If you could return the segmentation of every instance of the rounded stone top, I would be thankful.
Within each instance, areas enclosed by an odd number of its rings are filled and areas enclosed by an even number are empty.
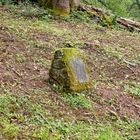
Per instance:
[[[55,60],[56,59],[59,59],[63,57],[63,55],[64,55],[62,50],[57,50],[54,55]]]

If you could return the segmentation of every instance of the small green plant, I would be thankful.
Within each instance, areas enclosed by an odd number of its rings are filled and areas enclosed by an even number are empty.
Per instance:
[[[8,5],[13,3],[13,1],[11,0],[0,0],[0,4],[4,5]]]
[[[16,137],[19,131],[19,127],[17,125],[13,124],[12,124],[8,123],[10,124],[5,124],[5,127],[3,131],[4,131],[4,134],[8,135],[10,137]]]
[[[3,95],[1,96],[0,97],[0,109],[1,113],[6,114],[8,115],[10,112],[10,108],[9,107],[11,102],[13,102],[13,104],[16,100],[16,98],[9,95]]]
[[[19,11],[22,16],[30,18],[38,18],[46,21],[50,21],[51,17],[52,19],[52,14],[51,10],[44,9],[35,4],[32,4],[32,3],[28,1],[29,2],[24,2],[19,5],[19,7],[22,9]]]
[[[69,22],[69,21],[76,22],[82,22],[80,21],[85,22],[91,22],[90,15],[87,13],[83,11],[72,11],[69,17],[59,17],[62,19]]]
[[[51,130],[52,128],[51,132],[54,132],[60,136],[60,139],[65,140],[65,139],[70,140],[92,140],[94,137],[94,127],[90,126],[90,124],[80,121],[75,122],[71,122],[56,120],[57,121],[53,121],[48,124],[50,127],[51,125]]]
[[[125,120],[119,120],[115,123],[115,127],[119,129],[121,133],[122,137],[123,135],[124,140],[131,140],[129,139],[139,140],[139,134],[140,122],[137,120],[130,119],[126,118]]]
[[[90,100],[88,99],[87,98],[85,94],[79,93],[63,93],[63,97],[66,102],[68,102],[68,104],[70,104],[72,106],[77,107],[81,107],[89,109],[92,107],[92,104]]]
[[[52,87],[54,91],[62,93],[60,92],[63,92],[63,87],[56,84],[53,84]]]
[[[107,56],[108,54],[109,58],[110,56],[118,59],[119,60],[121,60],[123,56],[123,54],[119,49],[114,47],[115,48],[110,47],[106,47],[105,49],[104,47],[104,50]]]
[[[125,91],[132,94],[133,95],[137,97],[140,97],[140,83],[132,82],[127,83],[129,84],[124,85],[124,87]]]
[[[79,21],[87,22],[91,21],[90,18],[89,14],[85,12],[81,11],[73,11],[71,14],[70,18],[74,18],[74,20]]]
[[[88,100],[87,94],[87,93],[88,92],[84,91],[80,93],[76,92],[66,92],[68,91],[64,92],[63,87],[62,87],[58,85],[53,84],[55,85],[53,85],[53,90],[57,92],[61,93],[64,100],[65,101],[71,106],[76,107],[81,107],[89,109],[92,108],[92,104],[90,100],[89,98]]]
[[[33,133],[34,137],[35,137],[42,140],[48,140],[49,135],[49,131],[45,128],[40,128],[39,130],[35,130],[34,135]]]
[[[52,132],[50,132],[48,127],[44,126],[44,127],[39,128],[41,129],[36,129],[34,133],[35,134],[33,134],[36,139],[47,140],[60,140],[61,135],[56,131]]]
[[[27,120],[28,123],[37,124],[45,124],[43,123],[47,120],[46,119],[44,116],[46,115],[46,113],[43,107],[40,105],[39,104],[28,101],[27,104],[27,112],[30,112],[31,113],[29,118]]]
[[[2,127],[2,129],[0,128],[1,133],[2,131],[2,135],[6,136],[6,138],[11,139],[16,138],[19,132],[19,128],[18,125],[11,123],[7,120],[6,119],[2,121],[1,123]],[[0,120],[1,122],[1,118]]]
[[[16,61],[20,63],[22,63],[26,61],[26,59],[24,55],[22,54],[16,54],[15,57]]]
[[[114,131],[113,130],[111,126],[106,126],[108,127],[104,127],[100,128],[99,133],[96,139],[97,140],[123,140],[121,136],[117,133]]]
[[[100,24],[104,27],[111,27],[116,26],[116,16],[109,16],[105,14],[105,16],[104,14],[101,18]]]
[[[36,58],[35,63],[41,66],[42,66],[46,67],[51,65],[51,62],[48,60],[44,58]]]

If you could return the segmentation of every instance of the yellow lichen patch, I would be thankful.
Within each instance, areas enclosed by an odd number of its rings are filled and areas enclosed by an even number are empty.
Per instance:
[[[69,15],[70,11],[70,5],[69,1],[63,2],[65,1],[59,0],[59,2],[57,3],[53,3],[53,10],[55,15],[60,15],[65,16]]]
[[[55,15],[68,16],[70,12],[70,8],[69,7],[64,9],[60,7],[54,7],[53,10]]]
[[[69,78],[70,82],[70,86],[69,88],[74,91],[84,90],[87,89],[91,88],[92,84],[90,83],[92,83],[89,75],[89,71],[85,61],[86,61],[85,59],[86,57],[84,53],[84,52],[81,51],[81,50],[73,48],[62,48],[61,50],[63,54],[63,61],[65,62],[67,71]],[[75,60],[80,58],[83,62],[84,67],[82,68],[85,68],[84,71],[86,75],[86,77],[85,81],[80,82],[78,78],[77,80],[77,75],[76,77],[77,74],[74,69],[74,67],[72,67],[72,63],[71,62],[77,61]]]

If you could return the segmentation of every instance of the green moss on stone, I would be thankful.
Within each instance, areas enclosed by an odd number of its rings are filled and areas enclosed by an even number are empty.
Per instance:
[[[69,7],[66,9],[65,9],[58,7],[54,7],[53,10],[55,15],[68,16],[70,12],[70,8]]]
[[[61,51],[63,53],[63,57],[62,59],[66,65],[66,67],[68,75],[70,82],[70,86],[69,86],[71,90],[76,91],[83,90],[91,88],[91,80],[89,74],[89,70],[87,66],[85,61],[86,57],[84,52],[78,49],[72,48],[63,48],[58,51]],[[71,66],[71,60],[76,60],[76,58],[81,58],[83,60],[85,67],[86,72],[88,77],[88,81],[84,82],[80,83],[82,82],[80,82],[76,79],[74,71]]]
[[[53,3],[53,10],[55,15],[60,15],[65,16],[69,15],[70,11],[70,5],[69,1],[65,1],[65,3],[63,0],[59,0],[57,3]]]

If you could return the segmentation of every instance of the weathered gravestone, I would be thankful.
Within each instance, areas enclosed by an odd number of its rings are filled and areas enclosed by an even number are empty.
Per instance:
[[[52,65],[49,73],[50,79],[51,82],[62,86],[65,90],[66,89],[74,91],[78,91],[88,89],[91,87],[91,80],[89,75],[89,71],[87,66],[85,63],[85,54],[81,51],[79,49],[71,48],[63,48],[61,49],[60,49],[55,52],[54,59],[52,62]]]

